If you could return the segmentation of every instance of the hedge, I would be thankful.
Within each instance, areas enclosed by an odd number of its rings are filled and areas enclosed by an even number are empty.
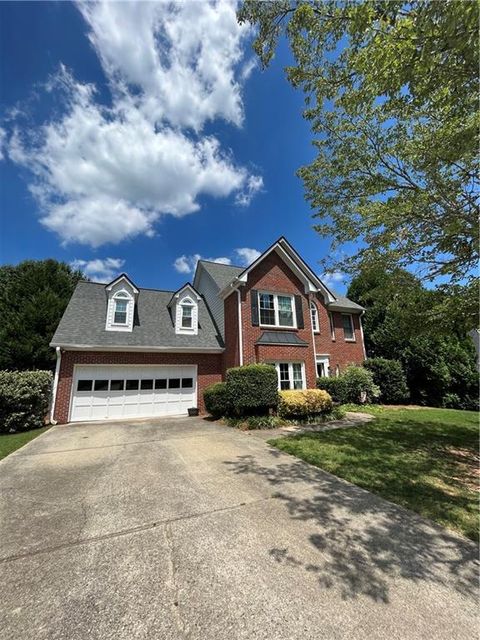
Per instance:
[[[231,410],[228,399],[226,383],[220,382],[219,383],[215,383],[209,386],[205,389],[203,394],[205,406],[208,412],[214,417],[218,418],[229,414]]]
[[[409,399],[410,393],[407,384],[406,376],[401,364],[398,360],[392,360],[378,357],[367,359],[364,364],[365,368],[372,372],[374,383],[380,387],[380,401],[387,404],[399,404],[404,402]]]
[[[319,378],[316,386],[329,392],[335,400],[341,403],[349,403],[372,402],[376,400],[380,394],[380,389],[374,382],[372,372],[366,369],[362,366],[352,364],[347,367],[341,375],[335,378]]]
[[[273,365],[263,364],[252,364],[228,369],[226,375],[226,383],[228,403],[236,415],[247,415],[267,413],[270,408],[276,408],[278,404],[278,379],[276,370]]]
[[[0,371],[0,433],[4,433],[24,431],[44,426],[51,399],[52,375],[50,371]]]
[[[326,391],[317,389],[308,389],[306,390],[287,390],[279,392],[280,400],[278,410],[280,416],[286,418],[307,418],[323,414],[328,413],[332,410],[333,406],[332,398]]]

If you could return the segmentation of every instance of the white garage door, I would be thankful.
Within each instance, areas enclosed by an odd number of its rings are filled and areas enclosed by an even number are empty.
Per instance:
[[[95,366],[76,366],[74,374],[70,421],[80,421],[175,415],[186,415],[188,408],[197,406],[197,391],[196,366]]]

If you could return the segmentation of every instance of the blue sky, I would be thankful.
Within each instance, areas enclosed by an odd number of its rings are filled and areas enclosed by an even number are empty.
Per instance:
[[[282,68],[289,62],[289,52],[283,44],[272,66],[264,73],[257,67],[250,46],[251,33],[237,26],[232,5],[213,8],[205,3],[193,3],[171,10],[171,5],[146,3],[75,6],[70,3],[0,3],[1,90],[0,121],[3,160],[0,164],[1,262],[14,264],[22,260],[52,257],[81,266],[94,280],[125,270],[139,286],[175,289],[188,279],[197,256],[243,264],[284,234],[314,268],[330,247],[312,228],[313,219],[295,171],[314,157],[308,124],[302,119],[303,96],[288,85]],[[338,291],[345,291],[337,273],[330,282]]]

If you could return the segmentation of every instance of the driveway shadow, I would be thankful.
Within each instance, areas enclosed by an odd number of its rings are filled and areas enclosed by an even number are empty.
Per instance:
[[[474,543],[453,534],[413,513],[299,460],[285,461],[285,454],[274,450],[268,450],[272,463],[259,462],[254,455],[245,455],[224,463],[233,474],[258,476],[277,489],[273,496],[283,503],[290,519],[312,523],[312,532],[304,542],[318,551],[318,561],[311,563],[298,558],[286,548],[273,546],[268,553],[274,561],[315,575],[321,588],[338,588],[343,599],[366,596],[377,602],[389,603],[389,587],[396,578],[408,579],[416,583],[436,584],[451,588],[470,598],[477,598],[478,574],[477,550]]]

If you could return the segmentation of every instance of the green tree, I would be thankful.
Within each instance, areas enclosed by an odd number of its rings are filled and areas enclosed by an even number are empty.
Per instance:
[[[436,304],[438,293],[424,288],[419,280],[409,273],[399,270],[388,272],[378,268],[361,273],[353,279],[347,295],[367,309],[363,321],[366,350],[369,357],[395,359],[401,362],[406,374],[412,402],[437,406],[451,406],[461,408],[475,408],[478,400],[478,376],[473,342],[461,328],[452,326],[448,332],[437,330],[433,321],[431,310]]]
[[[260,2],[247,0],[238,13],[239,22],[249,21],[258,28],[254,48],[265,67],[271,60],[280,37],[287,36],[295,63],[286,69],[288,80],[307,94],[305,116],[311,124],[317,156],[311,164],[298,170],[306,189],[306,196],[320,221],[315,227],[321,235],[334,240],[325,266],[354,273],[376,264],[385,269],[415,267],[421,279],[442,278],[437,314],[444,319],[461,307],[464,321],[470,328],[476,327],[478,287],[474,273],[478,258],[478,162],[479,130],[478,101],[479,4],[474,0],[413,0],[407,4],[401,0],[288,0]],[[351,256],[338,248],[353,241],[360,248]]]
[[[76,285],[82,277],[81,271],[74,271],[67,264],[51,259],[40,261],[24,261],[15,266],[7,265],[0,267],[0,316],[2,320],[0,324],[0,369],[18,370],[39,369],[53,369],[55,362],[55,353],[49,344]]]

